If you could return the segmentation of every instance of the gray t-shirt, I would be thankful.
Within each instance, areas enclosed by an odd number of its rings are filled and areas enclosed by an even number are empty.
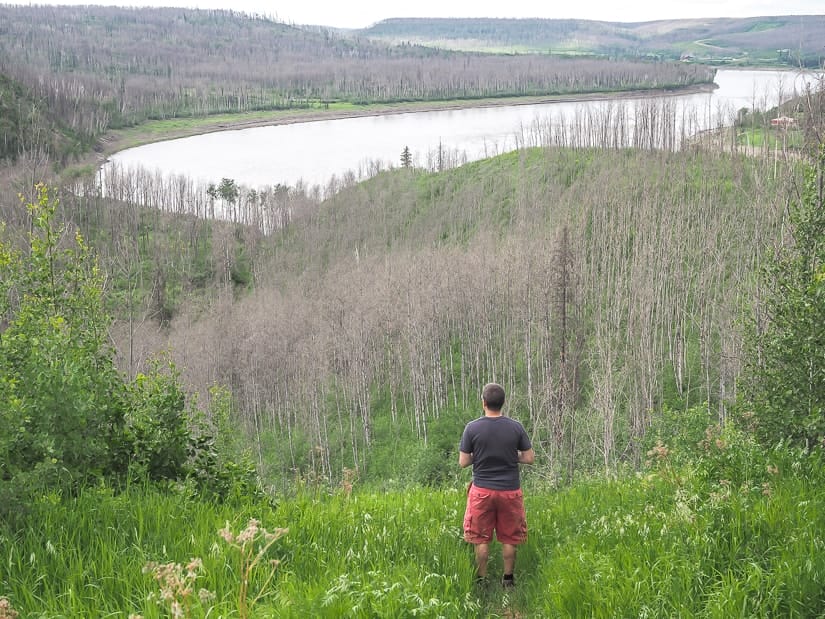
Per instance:
[[[479,487],[497,490],[515,490],[520,488],[518,460],[518,451],[525,451],[532,448],[531,442],[524,428],[519,422],[508,417],[489,417],[485,416],[466,424],[459,447],[461,452],[473,454],[473,484]]]

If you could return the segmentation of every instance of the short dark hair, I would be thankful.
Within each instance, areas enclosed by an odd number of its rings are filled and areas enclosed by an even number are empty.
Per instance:
[[[482,398],[487,408],[493,411],[500,411],[503,407],[505,400],[505,392],[502,386],[495,383],[489,383],[484,386],[482,393]]]

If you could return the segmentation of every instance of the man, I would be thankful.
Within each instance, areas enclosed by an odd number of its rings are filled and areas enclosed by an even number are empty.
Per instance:
[[[517,546],[527,540],[527,528],[519,472],[519,464],[533,464],[534,454],[530,440],[521,423],[501,414],[505,399],[504,389],[499,384],[489,383],[482,390],[483,416],[467,424],[464,430],[459,447],[459,465],[463,468],[473,464],[473,481],[469,488],[464,521],[464,539],[474,545],[478,580],[486,583],[489,546],[494,532],[502,546],[504,572],[502,583],[505,588],[514,586],[514,570]]]

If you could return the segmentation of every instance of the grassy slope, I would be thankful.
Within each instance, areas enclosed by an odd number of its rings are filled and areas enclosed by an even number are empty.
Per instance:
[[[518,558],[518,589],[507,596],[495,586],[486,592],[474,589],[471,551],[461,540],[464,487],[381,493],[366,489],[320,493],[307,488],[274,504],[250,501],[221,506],[185,498],[185,493],[164,494],[135,488],[118,497],[102,489],[63,501],[47,496],[25,518],[25,529],[0,524],[0,590],[25,617],[123,617],[136,611],[148,618],[163,616],[147,597],[157,586],[141,569],[148,561],[186,563],[193,557],[203,558],[204,568],[194,587],[210,589],[217,597],[204,606],[194,602],[191,617],[236,617],[239,576],[238,557],[216,534],[228,522],[236,533],[254,516],[269,530],[287,526],[290,532],[274,544],[264,558],[280,560],[275,576],[251,617],[477,617],[810,616],[822,611],[825,563],[821,539],[825,501],[823,468],[817,459],[777,453],[761,458],[743,442],[730,441],[724,448],[706,452],[699,466],[677,467],[666,456],[645,475],[610,481],[586,481],[561,491],[528,486],[526,502],[531,533]],[[263,563],[249,583],[253,596],[263,584],[268,570]],[[500,560],[495,546],[491,572],[500,573]],[[778,469],[767,474],[766,462]]]
[[[118,497],[105,490],[87,492],[75,500],[46,497],[17,523],[0,523],[0,596],[7,596],[24,617],[127,616],[130,611],[160,617],[147,595],[157,587],[141,570],[147,561],[187,561],[195,555],[204,559],[204,575],[198,584],[217,594],[209,617],[234,616],[239,569],[216,533],[229,520],[236,531],[251,517],[260,518],[266,528],[288,526],[291,532],[274,546],[270,556],[281,561],[269,594],[259,602],[255,617],[273,617],[648,616],[808,616],[822,611],[825,567],[821,536],[825,506],[821,465],[781,454],[765,457],[744,444],[724,441],[683,469],[664,459],[645,476],[583,482],[562,491],[541,488],[535,478],[529,478],[528,506],[532,535],[519,560],[519,590],[505,597],[497,588],[482,596],[473,588],[470,550],[459,540],[464,480],[455,479],[446,490],[357,490],[353,493],[320,494],[310,489],[272,504],[250,502],[219,506],[186,498],[185,492],[166,494],[136,489]],[[496,178],[480,203],[481,220],[507,227],[520,187],[540,191],[525,181],[552,174],[554,181],[541,189],[537,205],[552,195],[567,207],[581,206],[580,196],[614,176],[630,184],[618,163],[637,156],[626,152],[593,158],[589,152],[565,151],[550,154],[536,150],[482,162],[440,175],[419,175],[394,187],[388,180],[406,173],[400,170],[349,191],[362,196],[384,196],[387,205],[402,203],[409,192],[421,209],[391,213],[375,222],[387,232],[372,241],[390,246],[404,234],[409,242],[463,244],[474,234],[465,221],[450,216],[450,205],[488,178]],[[653,167],[640,160],[627,167],[656,175],[679,169],[682,182],[664,183],[675,192],[710,191],[726,204],[737,194],[747,203],[748,177],[723,182],[728,172],[716,167],[717,179],[684,153]],[[319,219],[348,204],[339,198]],[[328,250],[343,252],[330,233]],[[192,615],[207,616],[196,604]]]

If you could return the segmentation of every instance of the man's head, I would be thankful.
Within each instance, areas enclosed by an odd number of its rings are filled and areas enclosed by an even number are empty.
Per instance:
[[[489,383],[484,386],[482,393],[482,399],[487,409],[494,412],[502,411],[505,400],[505,393],[503,388],[499,385],[495,383]]]

